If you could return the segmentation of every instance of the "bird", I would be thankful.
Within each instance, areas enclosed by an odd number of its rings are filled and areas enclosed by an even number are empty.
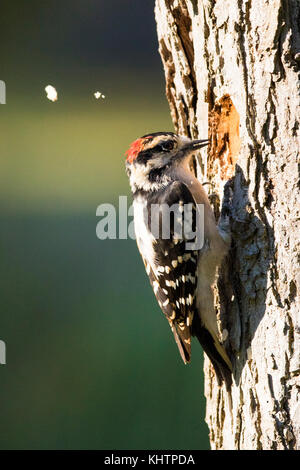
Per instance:
[[[217,268],[227,254],[230,244],[230,233],[227,220],[221,221],[217,224],[204,187],[196,177],[192,169],[192,158],[198,150],[210,144],[207,139],[197,140],[170,132],[154,132],[142,136],[133,142],[126,153],[126,168],[133,199],[134,225],[137,245],[157,301],[171,328],[182,359],[185,364],[191,361],[191,338],[196,337],[213,365],[219,386],[225,381],[226,387],[231,387],[232,363],[219,337],[212,285],[215,279]],[[169,208],[169,218],[164,215]],[[202,239],[202,246],[196,241]],[[186,222],[188,229],[183,231]],[[185,214],[188,207],[189,213]]]

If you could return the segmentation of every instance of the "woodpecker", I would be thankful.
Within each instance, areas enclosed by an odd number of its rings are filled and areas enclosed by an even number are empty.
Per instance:
[[[133,197],[134,224],[137,244],[158,303],[169,323],[182,358],[185,364],[191,361],[191,337],[196,336],[214,366],[219,385],[224,381],[226,386],[231,385],[231,377],[232,365],[226,351],[219,338],[212,288],[218,266],[227,252],[230,242],[230,236],[225,223],[217,225],[205,190],[192,171],[191,160],[196,151],[208,144],[208,140],[194,140],[169,132],[156,132],[143,136],[132,143],[126,154],[126,170],[128,175]],[[200,249],[187,249],[187,240],[184,236],[180,238],[174,228],[175,216],[170,215],[170,236],[166,238],[162,236],[163,214],[161,207],[173,207],[175,203],[179,208],[179,212],[184,212],[182,208],[191,207],[192,228],[198,230],[196,222],[199,208],[202,204],[204,227],[200,227],[204,236],[204,243]],[[160,232],[154,236],[152,232],[153,207],[160,224]]]

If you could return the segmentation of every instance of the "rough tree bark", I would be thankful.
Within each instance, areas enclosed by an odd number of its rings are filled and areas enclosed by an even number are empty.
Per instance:
[[[157,0],[155,9],[160,52],[165,70],[166,91],[175,128],[178,133],[197,138],[211,137],[211,145],[197,166],[198,178],[211,183],[205,187],[214,195],[216,213],[219,199],[222,203],[225,182],[230,181],[225,187],[233,238],[230,253],[219,274],[215,288],[220,334],[232,358],[234,366],[234,381],[232,389],[232,414],[225,388],[219,389],[210,361],[205,357],[205,393],[207,401],[206,420],[210,430],[210,440],[212,449],[300,449],[300,439],[299,288],[299,222],[300,210],[299,171],[300,2],[295,0]]]

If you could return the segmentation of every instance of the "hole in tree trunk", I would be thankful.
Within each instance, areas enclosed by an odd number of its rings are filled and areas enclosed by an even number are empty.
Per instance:
[[[209,137],[211,137],[211,145],[209,149],[208,162],[208,172],[218,176],[222,180],[228,180],[233,176],[241,144],[239,134],[239,115],[229,95],[224,95],[220,100],[216,102],[209,114]]]

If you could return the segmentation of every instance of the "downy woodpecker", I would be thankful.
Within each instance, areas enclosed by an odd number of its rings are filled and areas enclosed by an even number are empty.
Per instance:
[[[126,167],[133,196],[134,221],[137,244],[158,303],[169,323],[184,363],[190,362],[191,354],[191,336],[196,336],[214,367],[220,385],[224,379],[226,384],[231,383],[231,362],[219,338],[212,288],[218,266],[227,252],[230,238],[224,227],[217,226],[206,192],[191,170],[191,156],[200,148],[208,145],[208,140],[193,140],[167,131],[145,135],[133,142],[127,152]],[[192,225],[198,231],[196,224],[197,212],[202,204],[204,225],[203,229],[204,243],[200,249],[187,250],[186,239],[179,237],[170,222],[170,235],[166,240],[159,230],[159,236],[154,236],[151,230],[153,214],[153,206],[156,214],[160,213],[159,223],[163,225],[161,208],[165,205],[171,208],[174,204],[179,206],[179,210],[187,205],[192,208]]]

